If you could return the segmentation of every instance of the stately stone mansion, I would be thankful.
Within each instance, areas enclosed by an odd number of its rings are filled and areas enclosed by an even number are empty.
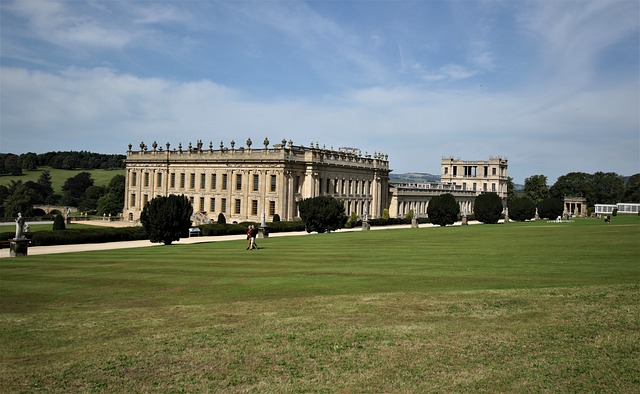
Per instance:
[[[290,140],[271,145],[267,138],[257,149],[249,138],[244,147],[237,147],[233,140],[227,147],[222,141],[215,150],[211,142],[206,148],[201,140],[184,148],[179,144],[177,150],[167,143],[164,149],[154,142],[150,147],[141,142],[139,151],[134,151],[130,144],[126,158],[126,194],[124,216],[130,221],[138,221],[145,203],[154,197],[172,194],[185,194],[191,201],[195,212],[194,219],[198,223],[217,220],[219,213],[223,213],[228,222],[259,221],[263,212],[268,222],[277,214],[284,220],[293,220],[299,217],[298,202],[303,199],[324,195],[334,196],[344,203],[347,215],[354,212],[360,217],[380,218],[385,208],[389,210],[390,217],[404,217],[412,210],[417,217],[426,216],[429,199],[444,192],[453,194],[463,212],[472,213],[475,197],[483,191],[494,191],[505,201],[507,194],[507,160],[503,158],[491,158],[487,161],[464,161],[450,157],[442,159],[441,183],[389,183],[389,156],[380,152],[364,153],[358,148],[328,148],[312,142],[309,146],[296,145]]]

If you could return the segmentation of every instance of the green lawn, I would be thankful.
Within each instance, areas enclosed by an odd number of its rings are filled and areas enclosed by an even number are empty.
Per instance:
[[[49,170],[51,175],[54,192],[58,194],[63,194],[62,187],[67,180],[81,172],[89,172],[96,186],[107,186],[113,177],[117,175],[124,175],[125,169],[109,170],[96,169],[94,170],[70,170],[56,169],[48,167],[42,167],[37,170],[29,171],[24,171],[23,176],[0,176],[0,185],[8,186],[13,181],[20,181],[25,182],[30,181],[37,182],[40,174],[46,170]]]
[[[618,215],[609,226],[596,219],[577,219],[574,223],[552,224],[544,222],[323,234],[257,240],[262,250],[246,251],[245,240],[5,259],[0,260],[0,392],[318,392],[322,393],[511,392],[640,392],[640,217]]]

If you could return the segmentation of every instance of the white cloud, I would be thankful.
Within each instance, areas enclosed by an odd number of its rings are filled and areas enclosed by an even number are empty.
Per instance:
[[[580,94],[565,103],[548,105],[546,95],[521,97],[517,94],[489,94],[478,91],[428,91],[407,87],[386,88],[382,87],[352,91],[347,94],[318,100],[306,100],[261,102],[209,81],[182,83],[160,79],[140,78],[106,69],[83,70],[71,69],[59,74],[3,68],[1,77],[3,110],[2,125],[2,150],[15,152],[81,149],[112,153],[124,152],[129,142],[137,146],[140,141],[177,144],[201,139],[214,145],[234,139],[241,145],[250,136],[255,142],[267,137],[274,143],[285,137],[305,146],[312,140],[328,147],[354,146],[368,152],[379,151],[389,154],[393,169],[400,172],[410,171],[437,172],[442,155],[451,155],[471,159],[482,159],[498,155],[508,156],[514,166],[511,174],[520,182],[531,174],[543,173],[552,179],[576,168],[586,171],[613,171],[628,175],[638,171],[638,127],[637,100],[628,100],[633,94],[633,88],[620,86],[606,91]]]

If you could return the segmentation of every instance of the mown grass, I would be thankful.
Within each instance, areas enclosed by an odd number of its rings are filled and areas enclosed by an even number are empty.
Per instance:
[[[46,170],[50,172],[52,183],[52,188],[56,194],[63,194],[62,187],[67,180],[81,172],[86,172],[90,173],[95,185],[98,186],[107,186],[113,177],[117,175],[124,175],[125,171],[124,169],[103,170],[103,169],[82,170],[78,169],[72,170],[57,169],[49,167],[41,167],[36,170],[27,171],[23,171],[23,175],[19,176],[0,176],[0,185],[8,186],[13,181],[22,181],[23,183],[28,181],[37,182],[42,172]]]
[[[0,366],[0,392],[298,392],[343,393],[478,392],[638,392],[640,388],[640,221],[637,216],[617,217],[609,226],[596,219],[581,219],[566,224],[523,223],[324,234],[259,240],[260,250],[246,252],[244,240],[7,259],[0,260],[0,343],[3,355]]]

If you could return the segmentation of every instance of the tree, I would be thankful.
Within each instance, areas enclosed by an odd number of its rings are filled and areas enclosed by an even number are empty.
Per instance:
[[[508,210],[509,218],[516,221],[523,221],[531,219],[535,216],[535,205],[533,201],[527,196],[517,197],[510,200],[508,204]]]
[[[93,180],[90,173],[86,172],[81,172],[72,177],[68,178],[64,184],[62,188],[64,193],[62,203],[68,205],[77,206],[86,190],[91,186],[93,186],[94,181]]]
[[[515,185],[512,177],[507,177],[507,200],[511,199],[515,194]]]
[[[555,183],[550,189],[550,197],[564,199],[565,196],[569,196],[582,197],[586,198],[589,205],[593,205],[593,194],[591,178],[589,174],[581,172],[573,172],[559,177]]]
[[[624,194],[624,181],[622,177],[615,173],[611,172],[606,173],[602,172],[596,172],[591,177],[591,181],[593,193],[593,204],[616,204],[623,201],[620,201]]]
[[[329,231],[333,231],[343,227],[347,219],[343,203],[331,196],[318,196],[318,197],[303,199],[299,204],[300,216],[304,222],[307,232],[315,231],[319,233],[323,233]]]
[[[389,220],[390,216],[389,215],[389,211],[386,207],[385,209],[384,207],[382,215],[382,219],[387,220]]]
[[[640,203],[640,173],[632,175],[626,182],[624,197],[622,202],[636,203]]]
[[[49,170],[44,170],[40,175],[36,183],[39,185],[39,192],[42,198],[41,202],[46,203],[52,203],[54,200],[54,191],[52,185],[52,178]]]
[[[4,202],[4,207],[5,215],[12,217],[17,216],[19,212],[24,216],[30,216],[33,206],[38,199],[38,193],[30,186],[21,182],[17,182],[14,189]]]
[[[33,170],[37,169],[38,165],[38,158],[36,154],[31,152],[23,154],[19,156],[19,163],[21,167],[22,168],[26,170]]]
[[[475,217],[477,220],[486,224],[496,224],[500,218],[503,208],[502,201],[496,192],[487,192],[487,193],[483,193],[476,197],[474,205],[474,209]]]
[[[539,202],[537,206],[538,212],[540,218],[554,219],[563,214],[564,208],[564,204],[562,199],[556,198],[548,198]]]
[[[281,220],[280,216],[276,213],[277,214],[274,214],[272,221],[275,222],[280,222]]]
[[[98,215],[110,215],[114,216],[122,212],[123,206],[119,198],[113,193],[108,193],[97,200],[96,206],[96,210]]]
[[[438,196],[433,197],[429,202],[427,210],[427,213],[431,223],[444,226],[455,223],[458,215],[460,211],[459,206],[453,195],[449,193],[445,193]]]
[[[193,212],[193,208],[188,198],[182,194],[180,196],[172,194],[166,197],[162,196],[156,197],[146,203],[140,216],[140,220],[145,230],[149,236],[151,242],[158,243],[162,242],[166,245],[170,245],[174,241],[178,241],[183,234],[187,234],[191,224],[191,216]]]
[[[524,194],[531,200],[536,203],[544,199],[549,197],[549,189],[547,185],[547,177],[544,175],[534,175],[525,179],[524,188]]]

